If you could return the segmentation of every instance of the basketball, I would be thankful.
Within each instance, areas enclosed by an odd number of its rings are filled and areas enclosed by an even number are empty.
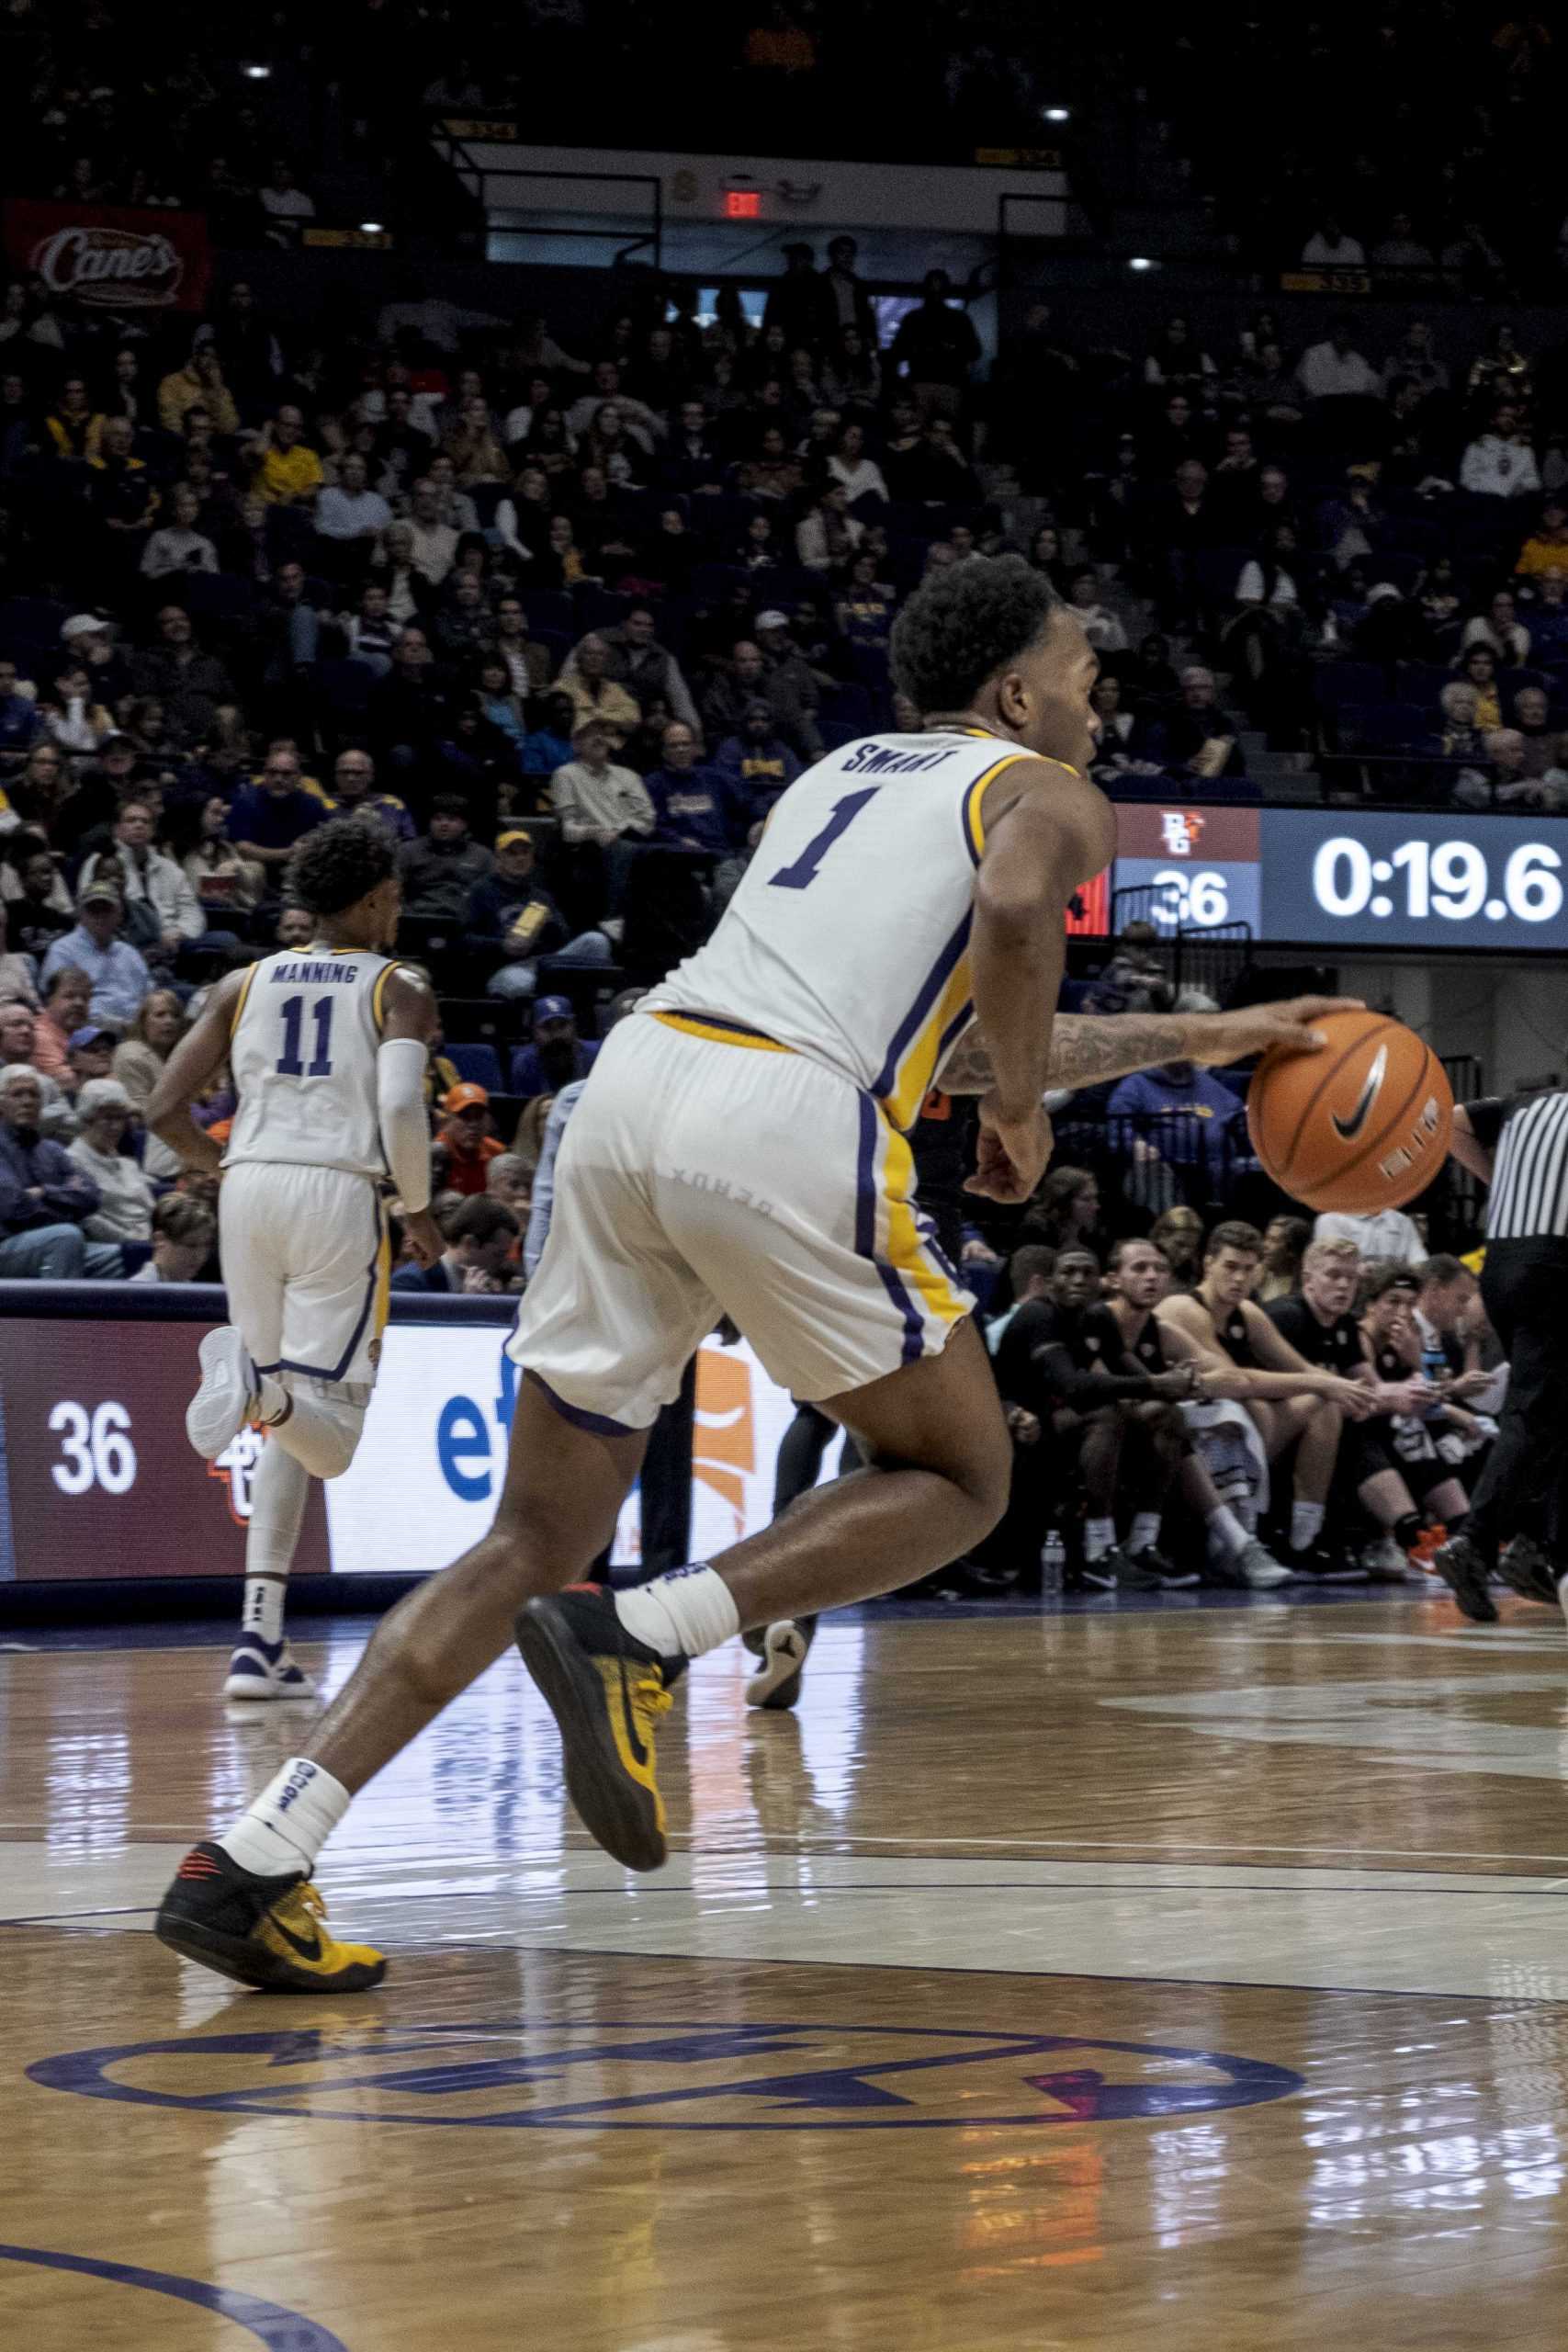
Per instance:
[[[1360,1215],[1402,1206],[1427,1186],[1442,1166],[1449,1148],[1454,1102],[1446,1074],[1425,1041],[1391,1016],[1359,1010],[1326,1015],[1317,1024],[1328,1041],[1317,1055],[1269,1051],[1252,1079],[1247,1108],[1254,1150],[1269,1176],[1285,1191],[1312,1209]]]

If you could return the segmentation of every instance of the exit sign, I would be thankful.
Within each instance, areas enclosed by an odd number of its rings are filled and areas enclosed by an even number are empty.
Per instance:
[[[724,192],[724,211],[726,217],[734,220],[758,220],[761,214],[761,191],[753,189],[729,188]]]

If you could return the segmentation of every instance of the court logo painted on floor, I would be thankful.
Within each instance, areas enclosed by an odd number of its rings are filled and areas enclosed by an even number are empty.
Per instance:
[[[27,2070],[39,2086],[88,2097],[195,2110],[482,2129],[759,2131],[1090,2125],[1201,2114],[1289,2098],[1302,2087],[1301,2075],[1268,2062],[1181,2046],[926,2026],[640,2020],[578,2024],[463,2023],[199,2036],[60,2053]]]

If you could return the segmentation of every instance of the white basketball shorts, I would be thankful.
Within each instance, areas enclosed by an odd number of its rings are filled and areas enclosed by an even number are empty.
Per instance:
[[[633,1014],[607,1039],[560,1142],[549,1238],[508,1350],[570,1419],[605,1430],[646,1428],[677,1391],[685,1363],[724,1313],[738,1325],[775,1382],[807,1402],[854,1390],[942,1348],[973,1305],[917,1207],[911,1149],[871,1098],[846,1078],[741,1027],[709,1016]]]
[[[337,1169],[247,1160],[226,1170],[219,1194],[220,1250],[231,1318],[261,1372],[334,1383],[372,1384],[387,1317],[389,1255],[386,1219],[378,1186],[367,1177]]]

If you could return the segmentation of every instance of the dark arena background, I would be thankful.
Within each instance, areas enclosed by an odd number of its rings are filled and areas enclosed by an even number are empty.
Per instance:
[[[1558,2352],[1568,2250],[1568,1964],[1563,1956],[1568,1405],[1568,20],[1483,2],[1123,12],[776,0],[676,12],[612,0],[344,0],[242,10],[14,0],[0,14],[9,130],[0,170],[0,2343],[56,2352],[1315,2352],[1322,2345]],[[1091,778],[1112,804],[1114,854],[1068,906],[1060,1014],[1165,1028],[1141,1069],[1051,1088],[1054,1157],[1025,1200],[973,1192],[980,1098],[932,1083],[909,1125],[921,1249],[975,1295],[1013,1449],[1007,1515],[960,1557],[822,1619],[802,1675],[728,1643],[694,1661],[659,1729],[671,1859],[637,1878],[592,1841],[567,1795],[557,1722],[511,1650],[372,1781],[321,1860],[333,1931],[390,1952],[385,1984],[350,1997],[254,1991],[175,1958],[152,1929],[179,1858],[265,1790],[384,1618],[491,1530],[525,1392],[505,1342],[579,1160],[555,1160],[566,1112],[613,1026],[721,922],[796,778],[866,739],[920,734],[889,657],[898,616],[933,579],[1010,555],[1048,585],[1099,660]],[[319,942],[291,856],[344,815],[390,839],[403,894],[396,953],[425,976],[440,1018],[425,1080],[438,1257],[423,1268],[401,1200],[366,1272],[377,1381],[357,1449],[266,1558],[254,1519],[277,1430],[248,1418],[210,1459],[186,1442],[199,1343],[226,1328],[216,1160],[242,1106],[222,1060],[196,1091],[194,1158],[154,1131],[169,1062],[237,971]],[[763,1532],[794,1498],[865,1468],[730,1323],[705,1338],[623,1510],[604,1573],[619,1590]],[[1458,1106],[1453,1154],[1329,1213],[1271,1182],[1248,1131],[1258,1005],[1304,995],[1357,999],[1385,1023],[1327,1110],[1350,1150],[1401,1023],[1427,1043]],[[328,1023],[299,998],[278,1071],[329,1074]]]

